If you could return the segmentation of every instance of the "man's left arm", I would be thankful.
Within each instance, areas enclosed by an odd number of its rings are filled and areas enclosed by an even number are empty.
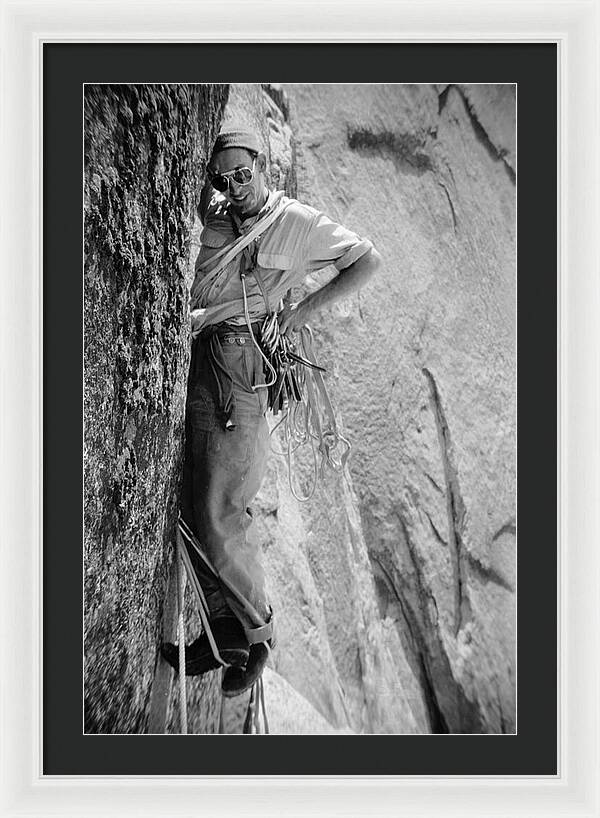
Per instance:
[[[309,294],[299,303],[286,305],[279,315],[280,328],[282,332],[290,332],[298,329],[311,320],[314,314],[357,291],[363,287],[380,267],[382,262],[382,258],[372,245],[369,250],[348,266],[340,270],[334,278],[321,288]]]
[[[381,265],[382,259],[369,240],[362,238],[352,231],[328,218],[325,214],[305,206],[305,212],[312,212],[312,221],[304,242],[304,257],[302,267],[306,273],[313,273],[330,265],[334,265],[338,271],[336,276],[324,286],[308,295],[300,303],[287,305],[279,315],[279,323],[282,331],[294,331],[310,321],[317,312],[363,287]]]

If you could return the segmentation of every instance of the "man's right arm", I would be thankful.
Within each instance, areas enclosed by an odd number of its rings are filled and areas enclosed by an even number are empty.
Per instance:
[[[206,181],[200,195],[200,199],[197,208],[197,214],[202,224],[204,225],[206,221],[206,214],[212,198],[214,191],[211,184],[207,181]]]

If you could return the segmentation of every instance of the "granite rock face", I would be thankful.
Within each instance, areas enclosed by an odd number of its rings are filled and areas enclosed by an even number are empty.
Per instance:
[[[299,504],[291,494],[284,462],[276,457],[259,498],[258,530],[264,541],[270,587],[281,636],[274,666],[334,727],[363,732],[512,732],[515,728],[515,138],[514,86],[430,86],[232,85],[225,118],[260,130],[270,153],[273,183],[374,242],[385,262],[377,278],[360,293],[313,320],[321,362],[328,368],[327,383],[353,451],[345,475],[326,474],[309,503]],[[312,465],[309,456],[300,458],[295,472],[299,487],[309,484]],[[314,288],[328,278],[326,272],[306,285]]]

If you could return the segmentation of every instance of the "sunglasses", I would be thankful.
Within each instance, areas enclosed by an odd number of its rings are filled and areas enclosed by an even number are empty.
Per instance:
[[[251,183],[254,175],[254,169],[256,157],[253,158],[252,168],[243,167],[221,174],[209,175],[209,180],[214,189],[220,192],[226,192],[229,188],[231,179],[238,185],[245,186]]]

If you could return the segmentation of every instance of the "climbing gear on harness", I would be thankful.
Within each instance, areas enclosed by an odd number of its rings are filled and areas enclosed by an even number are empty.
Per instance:
[[[277,377],[277,373],[269,360],[264,353],[260,345],[257,341],[252,330],[252,325],[248,309],[248,305],[246,287],[245,258],[242,261],[240,275],[242,284],[242,288],[244,308],[244,315],[247,326],[250,331],[251,338],[254,345],[260,354],[270,373],[270,379],[263,384],[255,384],[251,386],[253,390],[260,388],[270,388],[276,381]]]
[[[326,465],[342,473],[352,446],[340,432],[322,374],[325,370],[316,363],[312,330],[306,325],[299,330],[300,352],[288,333],[281,334],[277,313],[271,307],[269,296],[256,263],[257,247],[255,242],[253,254],[249,247],[245,247],[240,266],[245,320],[254,344],[260,353],[269,373],[269,377],[264,384],[253,385],[253,389],[268,387],[268,406],[275,415],[282,413],[282,420],[271,430],[271,434],[283,424],[285,447],[281,453],[271,449],[286,458],[290,488],[294,497],[301,502],[309,500],[314,493],[318,479]],[[305,444],[310,445],[313,453],[314,475],[312,487],[303,497],[294,487],[292,473],[292,456]],[[254,274],[265,304],[266,316],[260,329],[259,342],[254,336],[247,303],[246,276]],[[343,448],[336,459],[335,451],[340,443]]]
[[[325,372],[324,368],[296,353],[294,342],[290,336],[280,333],[276,313],[265,321],[261,330],[261,339],[266,350],[271,364],[277,373],[277,379],[269,392],[268,404],[275,415],[284,410],[290,401],[300,403],[303,399],[304,373],[297,367],[300,365]]]
[[[324,368],[316,363],[312,330],[307,326],[302,327],[298,334],[299,352],[290,336],[279,333],[278,326],[271,320],[266,327],[266,351],[272,365],[278,373],[278,379],[269,392],[269,405],[275,415],[282,413],[281,419],[271,430],[271,437],[281,427],[283,434],[283,450],[271,446],[273,453],[286,458],[290,489],[294,497],[301,502],[309,500],[314,493],[319,477],[323,476],[325,465],[337,472],[343,472],[352,446],[339,429],[323,377]],[[312,449],[313,469],[312,487],[302,496],[293,484],[293,459],[303,445]]]

